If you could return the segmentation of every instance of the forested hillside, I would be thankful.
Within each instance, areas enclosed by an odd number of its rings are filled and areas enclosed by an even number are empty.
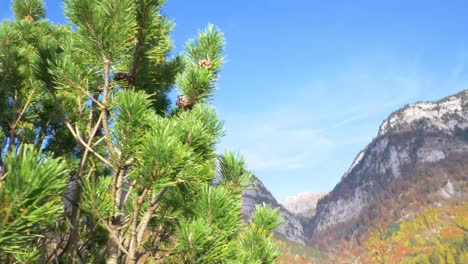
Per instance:
[[[330,193],[318,202],[317,213],[309,223],[304,225],[310,243],[328,252],[332,260],[339,261],[346,259],[368,263],[465,263],[468,252],[466,227],[468,207],[468,89],[436,102],[424,102],[408,105],[394,113],[382,123],[378,136],[360,153],[340,182]]]

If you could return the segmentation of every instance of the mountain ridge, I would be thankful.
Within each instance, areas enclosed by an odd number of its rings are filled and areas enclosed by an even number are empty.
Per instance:
[[[324,237],[327,231],[343,229],[337,237],[344,237],[343,232],[349,234],[349,229],[361,220],[355,220],[361,216],[366,207],[371,206],[379,196],[379,192],[385,192],[399,178],[403,177],[411,167],[416,167],[424,163],[430,163],[435,164],[454,155],[468,153],[468,89],[447,97],[435,102],[420,102],[407,105],[391,114],[382,122],[377,135],[356,157],[348,170],[333,190],[318,202],[316,215],[310,222],[305,224],[306,237],[316,241]]]
[[[279,208],[282,216],[284,220],[280,227],[275,230],[275,232],[283,236],[289,240],[296,242],[303,245],[305,243],[303,226],[299,219],[296,218],[296,216],[283,207],[275,198],[271,193],[263,184],[258,178],[254,177],[253,183],[252,187],[244,191],[243,196],[243,203],[242,210],[244,217],[248,218],[254,210],[256,205],[261,204],[266,204],[273,208]]]
[[[407,221],[418,214],[418,210],[427,206],[444,206],[468,201],[468,174],[468,89],[434,102],[420,102],[408,104],[392,113],[381,123],[377,134],[365,148],[357,154],[350,167],[332,191],[319,198],[311,218],[302,216],[300,210],[313,208],[316,202],[303,199],[306,204],[302,205],[298,202],[290,207],[283,200],[280,204],[256,177],[254,187],[244,193],[243,214],[249,216],[255,205],[265,203],[280,209],[285,221],[277,233],[289,240],[325,249],[346,241],[365,239],[365,235],[378,225],[403,221]]]
[[[284,208],[296,216],[303,219],[307,219],[312,217],[315,213],[315,211],[318,200],[328,193],[326,192],[301,192],[296,195],[287,197],[284,201],[279,202]]]

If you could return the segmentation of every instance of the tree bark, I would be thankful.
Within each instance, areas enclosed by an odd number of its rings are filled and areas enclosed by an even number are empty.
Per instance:
[[[12,124],[9,129],[9,141],[7,151],[10,151],[14,150],[14,146],[15,146],[14,142],[16,137],[16,124]]]
[[[113,239],[109,239],[107,246],[107,255],[106,264],[118,264],[119,250],[118,246],[114,240]]]
[[[74,252],[77,247],[79,238],[79,227],[81,215],[80,203],[82,196],[82,189],[80,183],[79,183],[86,168],[88,157],[89,151],[85,148],[84,152],[77,175],[77,177],[74,182],[76,188],[71,194],[71,206],[72,210],[70,220],[71,229],[70,236],[68,243],[64,250],[68,253],[71,258],[75,258],[75,252]]]
[[[154,212],[165,194],[167,192],[167,188],[163,188],[160,192],[156,199],[150,203],[149,207],[145,213],[139,225],[138,226],[137,240],[137,244],[141,244],[142,243],[144,234],[150,221],[152,217]]]

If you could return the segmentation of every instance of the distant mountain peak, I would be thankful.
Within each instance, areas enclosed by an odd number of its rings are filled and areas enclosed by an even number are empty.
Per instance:
[[[365,230],[369,223],[363,223],[379,217],[379,210],[390,211],[394,208],[381,208],[375,212],[375,208],[380,208],[385,200],[387,204],[397,203],[403,207],[412,202],[411,200],[398,200],[406,195],[405,190],[419,189],[420,202],[431,199],[442,193],[445,198],[454,193],[468,193],[466,186],[462,184],[468,180],[468,89],[435,102],[420,102],[408,105],[390,115],[381,125],[376,138],[358,154],[348,170],[333,190],[318,202],[315,215],[309,223],[305,223],[306,237],[318,242],[324,239],[336,239],[353,234],[355,230]],[[422,186],[410,186],[422,183],[426,184],[425,191],[420,190]],[[438,190],[445,185],[442,192],[432,190]],[[399,214],[397,209],[395,215]]]
[[[302,224],[298,218],[283,207],[266,188],[263,184],[258,178],[254,177],[254,183],[252,188],[245,190],[243,196],[243,205],[242,209],[243,215],[247,217],[251,215],[256,205],[265,203],[273,208],[279,208],[282,216],[284,220],[280,227],[274,231],[289,240],[296,242],[300,244],[304,244],[304,233]]]
[[[391,114],[381,125],[379,131],[378,136],[382,136],[389,133],[400,132],[411,130],[425,124],[431,125],[424,128],[442,131],[449,131],[453,132],[457,127],[463,128],[468,126],[466,122],[468,115],[468,90],[464,90],[464,91],[435,102],[419,102],[407,105],[401,109]]]
[[[280,202],[288,211],[296,215],[305,215],[310,214],[311,211],[315,210],[318,200],[327,194],[327,192],[303,192],[296,195],[287,197],[285,200]]]

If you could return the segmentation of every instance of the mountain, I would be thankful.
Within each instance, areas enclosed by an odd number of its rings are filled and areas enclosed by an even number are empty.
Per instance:
[[[242,213],[245,221],[248,221],[256,206],[259,205],[265,204],[273,208],[279,208],[283,221],[280,227],[275,230],[276,235],[283,239],[296,243],[300,245],[305,245],[303,226],[298,218],[283,207],[266,188],[263,184],[257,177],[253,176],[252,179],[252,184],[248,189],[244,191],[243,196]],[[213,184],[216,185],[221,181],[222,177],[219,164],[219,159],[216,159],[215,179],[213,180]]]
[[[377,135],[356,157],[349,169],[332,191],[326,194],[304,193],[289,198],[280,204],[256,177],[254,187],[244,193],[243,212],[246,218],[251,214],[256,204],[266,203],[272,207],[279,208],[285,220],[277,231],[285,256],[282,260],[288,263],[293,259],[301,259],[308,254],[301,254],[309,249],[312,263],[401,263],[468,263],[468,256],[466,252],[468,225],[468,89],[459,93],[435,102],[420,102],[408,105],[390,115],[381,125]],[[444,258],[446,262],[437,261]],[[316,248],[325,250],[319,252]]]
[[[315,211],[318,200],[327,194],[326,192],[304,192],[298,194],[294,196],[287,197],[284,201],[280,202],[281,205],[290,212],[302,219],[309,219],[315,215]]]
[[[393,113],[382,123],[375,139],[363,150],[357,156],[349,169],[331,192],[319,200],[314,217],[304,225],[306,241],[318,246],[326,247],[340,241],[355,238],[358,242],[364,238],[366,233],[378,225],[384,225],[415,218],[425,206],[445,206],[465,204],[468,200],[468,89],[436,102],[421,102],[408,105]]]
[[[246,219],[250,216],[254,209],[257,204],[261,204],[265,203],[273,208],[279,208],[284,219],[282,225],[275,232],[281,236],[282,236],[291,241],[296,242],[300,244],[304,244],[304,234],[303,227],[299,219],[294,215],[284,208],[265,187],[261,181],[258,178],[254,177],[254,183],[252,187],[244,192],[243,196],[244,196],[242,211]]]

